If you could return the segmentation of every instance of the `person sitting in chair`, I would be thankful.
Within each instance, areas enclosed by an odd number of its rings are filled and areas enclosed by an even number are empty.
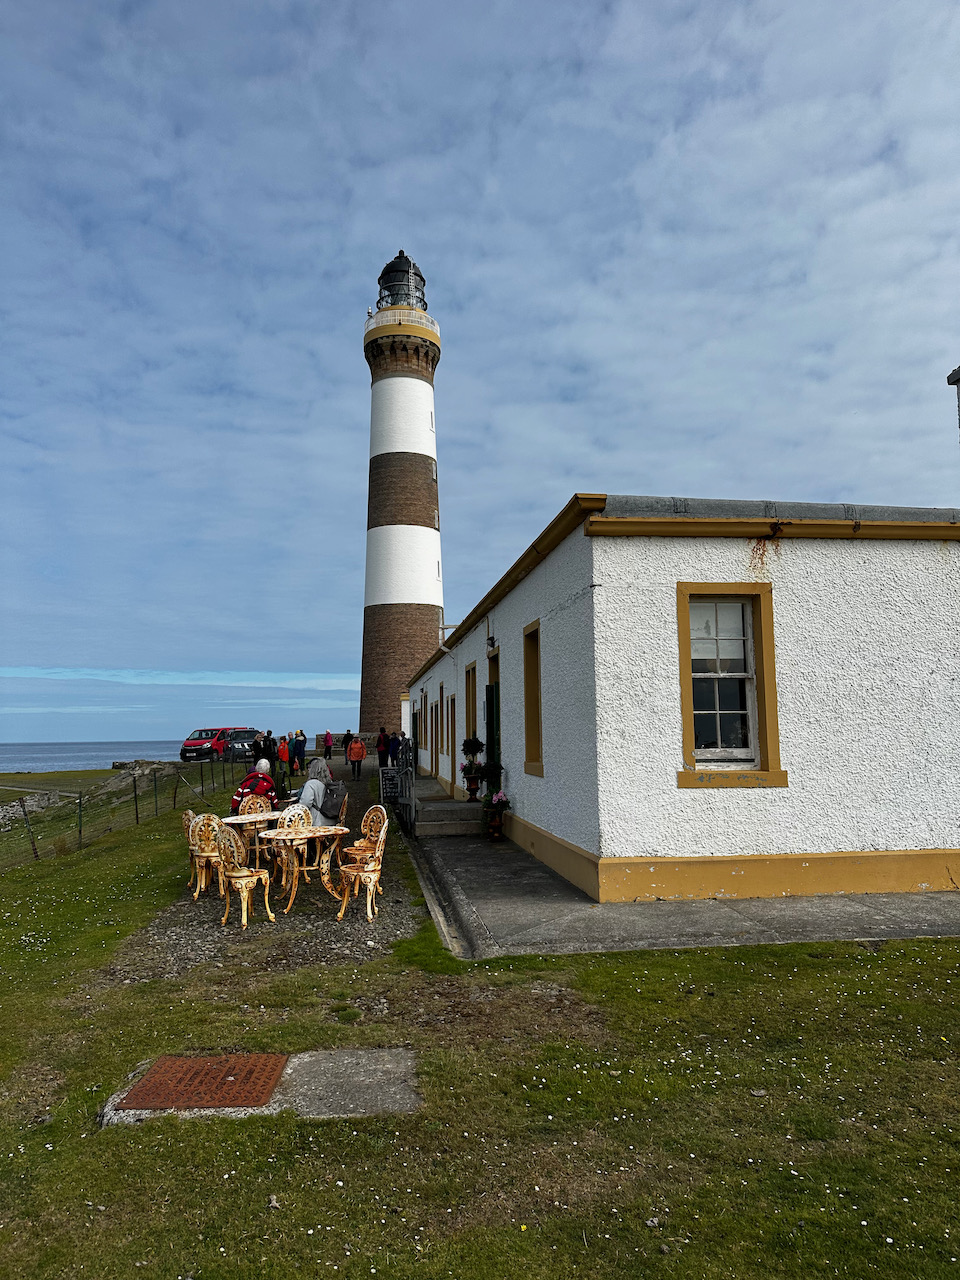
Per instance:
[[[276,790],[270,774],[270,762],[265,758],[261,758],[243,780],[231,800],[231,813],[235,814],[239,812],[240,805],[245,797],[252,794],[265,796],[270,802],[273,810],[278,810],[280,805]]]
[[[299,802],[310,809],[312,825],[316,827],[330,825],[331,820],[324,816],[321,810],[327,785],[333,782],[329,767],[324,759],[314,758],[309,765],[308,776],[299,796]]]

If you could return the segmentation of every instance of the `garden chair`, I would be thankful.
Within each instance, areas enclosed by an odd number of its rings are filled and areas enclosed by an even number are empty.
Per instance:
[[[195,902],[201,892],[208,889],[213,872],[217,872],[220,882],[220,893],[223,894],[221,853],[219,839],[219,833],[223,825],[217,815],[209,813],[197,816],[190,825],[188,838],[192,849],[192,855],[197,873],[197,879],[194,897]]]
[[[268,831],[261,839],[261,852],[265,846],[272,846],[272,855],[281,871],[281,889],[286,889],[288,881],[288,871],[297,866],[297,858],[296,847],[284,842],[273,844]],[[312,825],[309,807],[295,802],[282,810],[278,817],[276,830],[285,831],[300,827],[308,827]],[[309,877],[304,877],[309,884]]]
[[[194,848],[190,841],[190,829],[193,822],[197,816],[194,811],[188,809],[183,811],[182,816],[182,824],[184,834],[188,842],[189,850],[189,856],[190,872],[188,880],[188,888],[192,885],[196,874],[196,867],[194,857]]]
[[[239,806],[238,814],[245,816],[251,814],[263,814],[265,819],[273,813],[271,803],[266,796],[258,794],[249,794],[244,797]],[[244,828],[248,849],[248,854],[254,854],[259,869],[259,833],[262,828],[258,824],[254,824],[249,827]]]
[[[226,908],[221,923],[225,925],[229,916],[231,887],[240,895],[242,930],[247,928],[251,894],[258,884],[263,884],[265,910],[269,920],[274,923],[276,919],[271,910],[268,897],[270,876],[268,869],[254,869],[246,865],[247,852],[243,838],[231,827],[221,826],[220,839],[223,884]]]
[[[351,894],[358,897],[361,884],[366,888],[366,912],[368,921],[372,922],[378,911],[375,899],[377,893],[383,893],[380,884],[383,856],[387,832],[387,816],[384,807],[377,805],[368,810],[361,824],[362,839],[342,850],[340,868],[342,903],[337,919],[342,922]]]

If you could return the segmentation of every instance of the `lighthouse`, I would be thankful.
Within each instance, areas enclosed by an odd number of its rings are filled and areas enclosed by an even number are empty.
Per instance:
[[[377,311],[368,315],[364,333],[364,354],[371,372],[370,449],[360,716],[360,732],[398,729],[407,679],[438,649],[443,606],[433,379],[441,355],[439,324],[428,314],[423,275],[402,249],[380,274]]]

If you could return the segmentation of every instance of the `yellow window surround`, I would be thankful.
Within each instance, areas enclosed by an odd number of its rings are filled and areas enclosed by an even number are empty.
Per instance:
[[[679,582],[677,586],[677,610],[679,653],[683,769],[677,773],[677,786],[682,789],[787,787],[788,778],[780,763],[774,647],[772,586],[768,583],[747,582],[727,583]],[[690,598],[726,596],[746,597],[752,603],[759,768],[711,767],[695,759],[690,619]]]

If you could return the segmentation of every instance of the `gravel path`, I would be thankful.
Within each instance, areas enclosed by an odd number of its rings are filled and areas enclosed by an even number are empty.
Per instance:
[[[382,955],[396,939],[411,937],[417,932],[426,916],[425,907],[415,904],[416,894],[409,889],[388,849],[382,881],[383,895],[378,898],[379,913],[372,924],[366,920],[363,897],[352,899],[341,924],[335,920],[340,904],[324,890],[318,876],[311,876],[311,885],[300,884],[291,915],[283,915],[285,897],[271,891],[271,904],[277,923],[270,923],[264,914],[262,890],[254,895],[248,929],[241,931],[239,898],[232,896],[230,917],[225,927],[219,924],[225,907],[214,886],[194,903],[191,890],[186,890],[187,864],[184,856],[184,894],[178,901],[161,911],[146,928],[126,939],[102,974],[110,984],[178,977],[198,965],[248,965],[286,971],[313,964],[362,963]],[[361,817],[371,803],[368,786],[373,771],[366,761],[367,774],[358,782],[352,782],[336,759],[333,763],[334,776],[347,781],[349,798],[347,822],[352,832],[358,832]]]

